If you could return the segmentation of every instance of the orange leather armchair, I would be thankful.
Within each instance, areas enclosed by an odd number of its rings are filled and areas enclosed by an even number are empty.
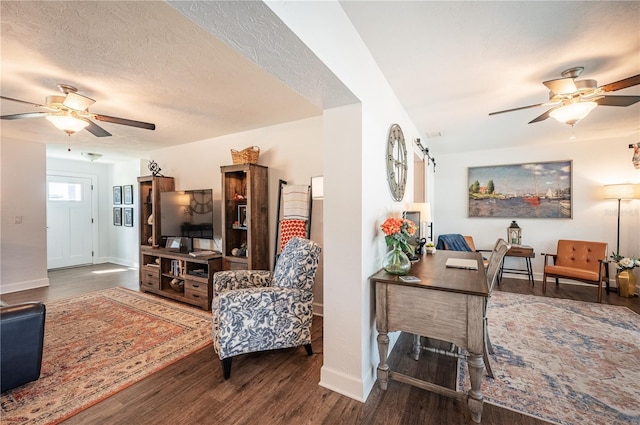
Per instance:
[[[575,240],[559,240],[557,246],[557,254],[544,254],[543,294],[546,290],[547,277],[555,278],[557,286],[559,283],[559,278],[574,280],[586,283],[593,284],[598,286],[598,302],[601,302],[602,296],[602,281],[606,279],[608,290],[609,278],[608,268],[606,260],[607,250],[607,243]],[[548,257],[553,258],[553,264],[548,264]]]

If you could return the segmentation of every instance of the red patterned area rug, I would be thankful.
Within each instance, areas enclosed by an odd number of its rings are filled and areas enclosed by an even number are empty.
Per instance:
[[[562,425],[621,425],[640,424],[640,323],[640,315],[624,307],[494,291],[488,308],[489,333],[496,353],[489,356],[496,379],[485,378],[481,387],[486,402]],[[470,386],[466,369],[466,362],[460,361],[457,384],[468,390]]]
[[[27,424],[53,424],[58,423],[207,345],[212,343],[211,313],[172,301],[122,288],[113,288],[63,300],[47,303],[42,371],[41,379],[1,394],[1,421],[2,425]]]

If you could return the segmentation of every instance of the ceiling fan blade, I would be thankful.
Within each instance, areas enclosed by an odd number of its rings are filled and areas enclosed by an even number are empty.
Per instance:
[[[629,106],[640,101],[640,96],[628,95],[630,96],[603,96],[595,101],[600,105],[607,106],[620,106],[624,107]]]
[[[510,109],[494,112],[489,113],[490,116],[493,115],[505,113],[510,112],[527,109],[537,107],[548,105],[550,104],[548,103],[539,103],[541,104],[530,105],[516,108]]]
[[[31,113],[24,113],[9,115],[5,115],[0,117],[0,119],[12,120],[17,119],[30,118],[34,118],[43,117],[51,114],[44,112],[33,112]]]
[[[105,130],[104,129],[93,122],[89,120],[84,118],[79,118],[81,119],[89,124],[85,129],[97,137],[105,137],[112,136],[112,134]]]
[[[63,104],[66,107],[78,111],[84,111],[88,109],[96,101],[92,99],[82,95],[80,95],[74,92],[68,92]]]
[[[551,80],[543,82],[543,83],[550,91],[556,94],[570,94],[575,92],[578,90],[576,86],[573,78],[562,78],[560,79]]]
[[[551,108],[544,113],[540,115],[528,123],[529,124],[538,122],[546,120],[550,116],[550,112],[557,108]]]
[[[1,99],[22,103],[37,107],[47,107],[44,105],[38,104],[26,101],[16,99],[4,96],[0,96]]]
[[[602,86],[602,89],[606,92],[617,91],[625,88],[634,86],[640,84],[640,74],[630,77],[611,83]]]
[[[130,126],[151,130],[155,130],[155,124],[126,119],[108,116],[103,115],[93,114],[93,115],[96,120],[113,123]]]

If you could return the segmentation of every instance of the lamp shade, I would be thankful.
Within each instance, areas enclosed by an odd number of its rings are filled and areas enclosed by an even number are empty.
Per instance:
[[[640,184],[614,184],[610,185],[604,185],[604,199],[640,199]]]
[[[421,222],[432,222],[430,203],[412,203],[407,205],[407,211],[420,211],[420,218]]]
[[[311,185],[312,199],[323,199],[323,192],[324,194],[323,185],[323,176],[318,176],[316,177],[311,177]]]

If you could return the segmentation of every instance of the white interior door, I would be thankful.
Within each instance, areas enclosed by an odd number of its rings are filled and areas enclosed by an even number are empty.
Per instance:
[[[90,178],[82,177],[47,175],[47,267],[50,269],[88,264],[92,264],[92,182]]]

